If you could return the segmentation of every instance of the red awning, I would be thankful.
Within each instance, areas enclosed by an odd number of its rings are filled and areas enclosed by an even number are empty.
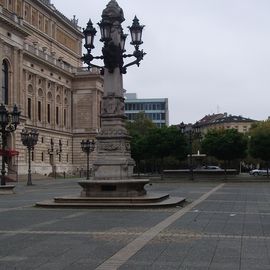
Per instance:
[[[10,157],[14,156],[19,155],[19,151],[14,150],[10,149],[3,151],[1,148],[0,151],[0,156],[4,156],[2,155]]]

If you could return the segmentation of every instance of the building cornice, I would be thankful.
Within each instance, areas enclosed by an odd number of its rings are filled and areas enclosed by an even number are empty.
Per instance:
[[[36,61],[49,68],[55,70],[72,78],[72,79],[83,78],[95,78],[95,79],[99,78],[101,83],[103,80],[102,76],[97,73],[98,72],[90,72],[85,68],[80,68],[75,67],[63,62],[59,62],[58,60],[47,54],[30,45],[26,44],[25,43],[25,47],[23,51],[24,55],[35,61]]]
[[[17,16],[16,14],[12,13],[0,6],[0,22],[4,24],[9,26],[11,29],[15,31],[19,34],[24,37],[31,35],[31,33],[25,29],[23,19]]]
[[[83,34],[81,31],[81,27],[79,27],[75,21],[68,18],[62,13],[58,10],[55,7],[50,1],[46,0],[37,0],[36,3],[43,7],[49,13],[55,16],[56,17],[69,28],[73,30],[71,31],[77,32],[75,33],[83,38]]]

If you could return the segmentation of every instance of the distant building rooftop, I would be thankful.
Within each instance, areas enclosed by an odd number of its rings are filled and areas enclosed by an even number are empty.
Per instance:
[[[219,113],[217,114],[207,115],[205,116],[200,120],[195,123],[199,125],[200,126],[205,126],[217,124],[222,123],[242,122],[255,122],[257,121],[249,118],[242,117],[244,116],[229,115],[226,113]]]

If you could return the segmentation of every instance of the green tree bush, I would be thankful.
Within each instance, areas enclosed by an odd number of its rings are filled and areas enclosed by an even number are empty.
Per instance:
[[[225,167],[225,173],[226,175],[226,170],[229,162],[235,159],[241,159],[245,157],[247,153],[247,137],[243,134],[234,129],[213,129],[207,133],[202,141],[201,146],[203,152],[218,159],[219,160],[224,161]]]
[[[258,123],[251,128],[250,131],[249,152],[249,154],[253,157],[257,159],[260,159],[266,162],[267,166],[267,175],[269,178],[269,171],[270,151],[270,121],[263,121],[259,123]]]

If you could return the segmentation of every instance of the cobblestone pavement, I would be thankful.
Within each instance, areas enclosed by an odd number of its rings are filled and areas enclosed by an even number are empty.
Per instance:
[[[34,181],[35,186],[27,187],[24,182],[17,184],[14,195],[0,195],[0,270],[7,270],[103,270],[108,269],[135,270],[150,269],[157,270],[161,269],[168,270],[270,270],[270,183],[264,182],[243,182],[239,183],[225,182],[189,182],[155,183],[147,189],[153,191],[161,191],[173,195],[187,197],[188,203],[183,207],[156,209],[45,209],[34,207],[35,202],[50,199],[56,196],[79,194],[80,188],[75,179]]]

